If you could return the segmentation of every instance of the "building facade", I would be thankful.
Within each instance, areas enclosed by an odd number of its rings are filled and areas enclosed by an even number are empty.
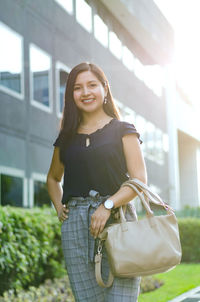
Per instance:
[[[200,204],[199,192],[198,159],[196,155],[199,151],[199,134],[194,137],[176,123],[176,117],[174,113],[174,104],[177,104],[177,91],[170,67],[171,58],[173,54],[173,30],[154,2],[145,0],[100,0],[36,0],[32,1],[24,0],[0,0],[0,131],[0,205],[8,204],[27,207],[38,206],[50,203],[46,188],[46,177],[53,152],[53,143],[58,134],[60,121],[62,114],[65,85],[68,74],[74,66],[84,61],[90,61],[100,66],[104,71],[110,83],[112,93],[121,113],[122,119],[133,123],[141,135],[143,142],[141,146],[144,153],[148,175],[148,183],[166,201],[178,209],[189,203],[192,196],[192,207]],[[185,175],[189,165],[193,184],[193,196],[186,190],[188,179]],[[190,147],[184,147],[189,143]],[[188,162],[184,162],[187,156]]]

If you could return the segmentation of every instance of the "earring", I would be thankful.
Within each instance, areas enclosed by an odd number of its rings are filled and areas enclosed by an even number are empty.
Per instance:
[[[108,103],[107,102],[107,97],[105,97],[104,100],[104,104]]]

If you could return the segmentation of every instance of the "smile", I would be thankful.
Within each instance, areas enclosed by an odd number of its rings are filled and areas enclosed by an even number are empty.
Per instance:
[[[93,102],[94,101],[96,100],[94,99],[89,99],[85,100],[82,100],[82,102],[88,104]]]

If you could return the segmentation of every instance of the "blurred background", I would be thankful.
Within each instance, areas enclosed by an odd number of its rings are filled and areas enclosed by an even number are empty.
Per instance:
[[[50,203],[45,182],[53,151],[53,144],[59,132],[59,124],[62,114],[65,85],[70,70],[76,65],[84,61],[90,61],[100,66],[108,78],[114,98],[119,108],[123,120],[133,123],[141,135],[143,142],[141,146],[144,153],[148,175],[148,183],[164,200],[178,210],[182,209],[186,206],[195,207],[200,206],[200,94],[199,90],[200,50],[199,30],[200,26],[199,11],[200,1],[174,0],[24,0],[0,0],[0,168],[0,204],[24,207],[42,206]]]

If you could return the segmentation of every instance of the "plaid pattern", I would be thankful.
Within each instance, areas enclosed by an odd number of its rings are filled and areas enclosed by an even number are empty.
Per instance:
[[[95,276],[95,267],[94,258],[97,241],[90,234],[89,228],[91,220],[91,216],[100,204],[110,196],[104,196],[94,197],[90,196],[88,197],[73,197],[68,201],[69,214],[68,218],[62,223],[61,230],[62,247],[66,266],[73,294],[76,302],[136,302],[139,291],[140,278],[125,279],[119,278],[115,278],[112,287],[105,289],[102,288],[97,284]],[[105,249],[103,249],[102,272],[103,281],[107,280],[109,269],[107,257]],[[112,222],[112,218],[110,218],[107,223],[108,224]]]

